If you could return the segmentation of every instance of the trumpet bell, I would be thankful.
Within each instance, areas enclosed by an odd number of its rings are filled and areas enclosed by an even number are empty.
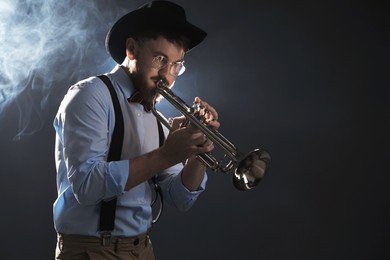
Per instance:
[[[233,184],[238,190],[245,191],[249,190],[255,187],[262,179],[266,173],[270,164],[271,159],[269,154],[267,151],[260,149],[255,149],[238,162],[238,165],[233,176]]]

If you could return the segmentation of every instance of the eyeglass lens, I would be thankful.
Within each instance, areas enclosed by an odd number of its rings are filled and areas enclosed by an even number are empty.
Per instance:
[[[155,58],[154,56],[152,63],[154,68],[159,69],[163,69],[167,67],[168,65],[172,65],[169,68],[169,74],[173,76],[179,76],[183,74],[185,70],[185,68],[183,62],[168,62],[167,58],[163,56],[156,56]]]

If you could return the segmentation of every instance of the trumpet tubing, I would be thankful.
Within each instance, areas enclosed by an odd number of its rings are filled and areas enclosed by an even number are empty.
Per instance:
[[[220,171],[226,173],[233,174],[233,184],[237,189],[245,191],[254,188],[262,179],[268,170],[271,160],[269,153],[263,149],[256,149],[246,154],[239,152],[233,144],[218,131],[207,126],[206,123],[199,119],[199,116],[194,112],[194,108],[189,106],[169,88],[163,80],[159,80],[156,84],[157,92],[162,96],[182,114],[186,119],[190,123],[197,127],[209,139],[225,153],[225,157],[227,157],[231,160],[225,165],[223,164],[222,160],[218,160],[210,153],[199,154],[197,157],[203,164],[214,171]],[[155,108],[157,96],[156,95],[152,108],[153,113],[159,121],[165,125],[168,129],[172,129],[170,124]]]

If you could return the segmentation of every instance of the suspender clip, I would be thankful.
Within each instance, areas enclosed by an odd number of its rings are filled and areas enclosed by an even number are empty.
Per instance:
[[[101,234],[101,242],[102,246],[110,246],[111,242],[111,240],[112,236],[111,231],[103,231],[99,234]]]

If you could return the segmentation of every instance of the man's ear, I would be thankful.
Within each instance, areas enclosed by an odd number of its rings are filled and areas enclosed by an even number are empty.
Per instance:
[[[133,38],[132,39],[131,37],[126,40],[126,55],[129,60],[134,60],[137,54],[138,49],[138,45],[137,41]]]

